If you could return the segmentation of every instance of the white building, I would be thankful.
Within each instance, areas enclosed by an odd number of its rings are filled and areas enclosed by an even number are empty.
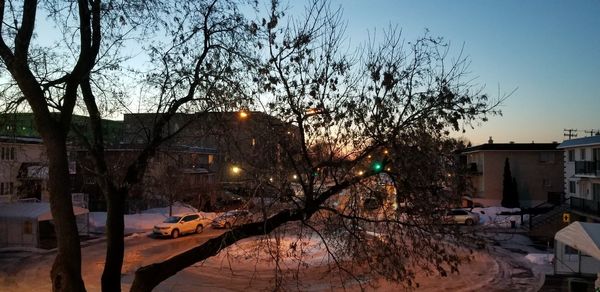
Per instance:
[[[600,217],[600,135],[589,137],[567,140],[560,144],[557,148],[564,150],[565,188],[565,195],[570,198],[571,210],[584,216]]]
[[[0,202],[7,202],[14,201],[21,198],[33,198],[44,201],[48,200],[48,192],[46,187],[47,175],[47,158],[44,146],[40,138],[18,137],[8,137],[0,136]]]

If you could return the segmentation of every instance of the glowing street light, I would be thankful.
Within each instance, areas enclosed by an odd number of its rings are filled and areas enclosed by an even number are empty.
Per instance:
[[[240,173],[242,169],[239,167],[234,165],[234,166],[231,167],[231,169],[232,173],[237,175],[238,174]]]
[[[242,119],[246,119],[249,115],[249,113],[245,110],[240,110],[239,113],[239,117]]]

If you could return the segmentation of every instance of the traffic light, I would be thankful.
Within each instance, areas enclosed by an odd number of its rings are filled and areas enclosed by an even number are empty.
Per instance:
[[[377,161],[372,164],[372,170],[377,173],[381,172],[383,169],[383,164],[380,162]]]

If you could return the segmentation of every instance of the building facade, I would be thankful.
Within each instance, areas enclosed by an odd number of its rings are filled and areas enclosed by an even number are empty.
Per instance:
[[[564,151],[564,171],[565,175],[564,186],[564,192],[570,199],[570,203],[572,211],[584,216],[588,216],[600,218],[600,135],[595,136],[566,140],[557,147]]]
[[[9,202],[28,198],[47,201],[48,197],[48,193],[46,183],[48,178],[47,159],[45,149],[40,138],[16,137],[12,137],[0,136],[0,202]]]
[[[521,207],[532,207],[547,201],[563,192],[563,166],[562,151],[557,149],[558,143],[492,143],[491,138],[489,143],[467,148],[462,151],[462,155],[466,156],[466,173],[468,184],[467,193],[462,194],[472,199],[474,205],[491,206],[500,206],[503,194],[503,178],[505,162],[507,158],[512,176],[516,182]]]

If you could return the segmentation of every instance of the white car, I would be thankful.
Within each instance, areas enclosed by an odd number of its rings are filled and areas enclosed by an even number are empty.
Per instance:
[[[453,209],[448,211],[442,218],[443,222],[447,224],[463,224],[469,226],[473,225],[478,224],[480,219],[479,214],[471,212],[466,210],[460,209]]]
[[[211,220],[200,215],[196,213],[190,213],[186,214],[176,215],[167,218],[164,222],[154,226],[153,231],[154,234],[160,236],[169,236],[173,238],[177,238],[181,235],[189,233],[201,233],[206,225],[207,227],[211,222]]]

